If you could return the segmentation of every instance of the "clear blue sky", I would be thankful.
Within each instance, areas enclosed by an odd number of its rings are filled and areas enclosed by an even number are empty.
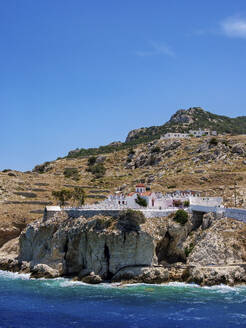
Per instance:
[[[74,0],[20,0],[0,0],[0,112],[1,116],[0,145],[1,152],[0,169],[9,168],[20,170],[31,170],[34,165],[66,155],[69,150],[79,147],[92,147],[106,144],[112,141],[124,140],[129,130],[143,126],[162,125],[177,109],[198,106],[215,113],[231,116],[246,115],[246,0],[151,0],[92,0],[88,1]]]

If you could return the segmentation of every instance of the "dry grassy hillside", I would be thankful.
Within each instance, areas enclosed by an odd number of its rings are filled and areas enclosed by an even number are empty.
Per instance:
[[[39,218],[45,205],[57,203],[52,196],[52,191],[75,186],[83,186],[87,195],[86,201],[90,203],[104,199],[111,192],[119,189],[125,192],[134,191],[134,185],[138,182],[144,182],[150,186],[152,190],[166,192],[190,189],[200,191],[205,195],[218,196],[223,196],[226,204],[232,206],[246,206],[246,136],[221,136],[212,141],[210,137],[194,138],[183,140],[158,140],[136,146],[135,148],[98,156],[97,161],[103,163],[106,169],[105,175],[99,178],[87,171],[88,165],[88,158],[72,159],[60,159],[42,166],[44,173],[8,171],[0,172],[0,212],[2,232],[1,236],[11,231],[11,237],[15,237],[26,223]],[[71,171],[71,167],[77,169],[77,173],[65,178],[64,170]],[[13,225],[16,229],[13,234]]]

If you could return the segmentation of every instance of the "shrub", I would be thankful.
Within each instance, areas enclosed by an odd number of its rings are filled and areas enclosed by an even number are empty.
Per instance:
[[[214,146],[218,145],[218,140],[217,139],[213,137],[214,138],[212,138],[209,140],[209,144]]]
[[[223,144],[226,146],[228,146],[228,141],[227,140],[223,140],[222,143]]]
[[[80,187],[75,187],[73,192],[72,194],[72,198],[76,201],[77,201],[79,206],[83,205],[84,204],[86,195],[84,189]]]
[[[134,155],[135,153],[134,149],[132,148],[130,148],[128,152],[128,157],[130,155]]]
[[[66,178],[72,178],[72,179],[77,181],[77,179],[78,181],[80,177],[79,176],[78,169],[76,168],[65,168],[63,173]]]
[[[152,165],[150,166],[155,165],[156,161],[156,159],[154,155],[152,154],[151,154],[149,162],[149,165]]]
[[[176,185],[168,185],[167,187],[168,189],[172,189],[176,188]]]
[[[161,148],[157,146],[155,147],[150,151],[153,153],[159,153],[161,149],[159,149]]]
[[[100,178],[104,176],[106,171],[106,169],[103,164],[104,163],[99,163],[88,167],[87,171],[92,173],[95,177],[96,178]]]
[[[147,203],[146,199],[145,199],[138,194],[137,196],[137,200],[136,198],[135,201],[138,205],[145,207],[147,207]]]
[[[191,244],[187,247],[186,246],[184,250],[186,257],[188,257],[190,253],[191,253],[194,248],[194,244],[193,243],[189,243]]]
[[[122,211],[120,215],[118,217],[118,227],[125,231],[129,232],[132,231],[139,231],[140,229],[140,224],[144,224],[146,221],[146,219],[144,215],[141,211],[137,211],[130,209],[129,209],[125,211]]]
[[[185,200],[187,201],[183,201],[185,202],[183,203],[184,207],[189,207],[190,205],[190,204],[189,200]]]
[[[36,172],[41,174],[46,172],[50,169],[49,166],[50,162],[46,161],[45,163],[38,165],[35,166],[33,170],[33,172]]]
[[[188,213],[185,211],[181,209],[179,211],[178,209],[174,216],[173,220],[181,224],[181,225],[185,225],[188,220]]]
[[[93,156],[92,156],[88,158],[88,166],[93,166],[96,162],[97,157]]]
[[[59,191],[52,191],[52,196],[58,200],[60,205],[60,206],[64,206],[66,201],[67,201],[72,198],[72,191],[67,189],[63,189]]]

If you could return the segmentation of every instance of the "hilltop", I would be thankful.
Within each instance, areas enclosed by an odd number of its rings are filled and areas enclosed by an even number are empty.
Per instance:
[[[171,116],[170,120],[163,125],[140,128],[130,131],[127,136],[125,142],[113,142],[107,145],[96,148],[79,148],[70,151],[66,157],[69,158],[75,158],[92,155],[104,154],[112,152],[131,148],[139,144],[149,142],[160,138],[160,136],[168,132],[189,132],[189,130],[196,130],[200,128],[203,129],[208,128],[212,130],[216,130],[219,134],[228,134],[235,135],[246,134],[246,116],[232,118],[211,113],[199,107],[193,107],[186,110],[182,109],[178,110],[175,114]]]
[[[182,109],[178,110],[170,119],[169,121],[164,124],[160,126],[155,126],[144,128],[142,128],[130,131],[126,139],[126,143],[147,138],[151,139],[155,139],[159,138],[163,134],[170,132],[189,132],[189,130],[195,130],[199,128],[203,129],[205,128],[209,128],[216,131],[221,134],[234,134],[232,135],[246,134],[246,116],[232,118],[225,116],[217,115],[207,111],[199,107],[193,107],[186,110]]]

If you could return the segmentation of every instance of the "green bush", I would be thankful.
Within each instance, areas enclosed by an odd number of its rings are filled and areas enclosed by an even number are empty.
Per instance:
[[[63,190],[56,191],[52,191],[52,196],[58,200],[60,205],[60,206],[64,206],[66,201],[70,200],[72,197],[72,191],[67,189],[61,189]]]
[[[181,224],[181,225],[185,225],[188,220],[188,214],[185,210],[181,209],[179,210],[177,210],[174,216],[173,220]]]
[[[213,137],[213,138],[210,139],[209,142],[210,145],[214,145],[214,146],[218,145],[218,140],[217,139]]]
[[[189,200],[185,200],[187,201],[183,201],[185,202],[183,203],[184,207],[189,207],[190,205],[190,204]]]
[[[66,178],[71,178],[76,181],[78,181],[80,177],[79,176],[78,169],[76,168],[65,168],[63,173]]]
[[[194,244],[192,243],[191,242],[189,246],[184,248],[184,250],[186,257],[188,257],[190,253],[191,253],[194,248]]]
[[[97,163],[99,164],[95,164],[88,167],[87,171],[92,173],[95,177],[96,178],[100,178],[104,176],[106,172],[106,168],[105,168],[103,163]]]
[[[134,149],[132,148],[130,148],[128,152],[128,157],[130,155],[134,155],[135,153]]]
[[[74,191],[72,193],[72,197],[76,202],[77,200],[78,205],[80,206],[84,204],[86,195],[84,189],[80,187],[76,186],[75,188],[74,186]]]
[[[41,174],[46,172],[50,169],[49,166],[50,162],[47,161],[42,164],[38,165],[37,165],[34,167],[33,172],[36,172]]]
[[[159,153],[161,151],[160,147],[157,146],[155,147],[150,151],[153,153]]]
[[[133,209],[127,209],[129,210],[122,211],[120,215],[118,217],[118,227],[123,230],[128,232],[133,231],[139,231],[140,229],[140,224],[144,224],[146,221],[146,219],[144,215],[141,211],[131,210]]]
[[[167,187],[168,189],[172,189],[176,188],[176,185],[168,185]]]
[[[93,166],[96,162],[97,157],[93,156],[92,156],[88,158],[88,166]]]
[[[135,202],[139,205],[143,207],[147,207],[147,203],[146,199],[145,199],[138,194],[137,197],[137,199],[135,199]]]
[[[153,166],[151,165],[155,165],[156,159],[154,155],[152,154],[151,153],[149,164],[149,165]]]

